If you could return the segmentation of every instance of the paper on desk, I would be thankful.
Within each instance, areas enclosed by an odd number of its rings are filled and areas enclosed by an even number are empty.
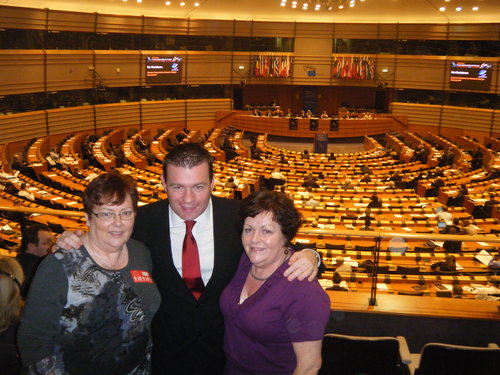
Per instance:
[[[295,241],[298,243],[310,243],[310,240],[308,239],[303,239],[297,238]]]
[[[1,230],[5,230],[8,231],[13,229],[7,224],[5,225],[0,228]]]
[[[340,282],[339,286],[344,288],[349,289],[347,282],[343,280],[343,281]]]
[[[483,264],[486,265],[488,265],[493,256],[488,253],[489,252],[483,249],[477,254],[476,254],[475,258]]]
[[[384,290],[389,290],[389,288],[387,284],[385,283],[377,283],[377,289]]]
[[[326,279],[319,279],[320,286],[324,288],[327,288],[333,286],[333,284],[332,280]]]
[[[394,214],[394,217],[398,218],[402,218],[403,216],[400,214]]]
[[[430,241],[437,246],[442,247],[444,243],[444,241],[440,241],[432,240],[434,241]]]
[[[407,227],[402,227],[401,229],[407,232],[411,232],[413,230],[411,228]]]
[[[481,246],[490,246],[488,243],[484,242],[476,242]]]
[[[456,268],[457,272],[458,270],[462,270],[465,268],[462,266],[457,262],[456,263]]]
[[[436,217],[436,214],[425,214],[423,215],[429,218],[433,218]]]

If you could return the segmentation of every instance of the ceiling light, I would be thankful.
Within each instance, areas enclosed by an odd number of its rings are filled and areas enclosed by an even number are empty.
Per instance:
[[[181,1],[179,5],[181,6],[185,6],[186,4],[186,3],[182,1],[182,3]]]
[[[194,5],[196,7],[200,6],[200,3],[199,2],[195,2]]]
[[[168,6],[171,5],[171,1],[166,1],[165,4],[166,5]]]
[[[458,12],[462,10],[462,7],[456,7],[456,11],[458,11]]]
[[[127,2],[127,0],[122,0],[123,2]]]
[[[342,9],[345,7],[343,5],[338,5],[340,6],[337,8]]]
[[[439,11],[443,12],[447,9],[445,7],[441,7],[440,6]]]
[[[471,9],[474,11],[478,11],[479,9],[479,7],[477,6],[475,6]]]
[[[138,4],[139,3],[142,3],[142,0],[136,0]]]
[[[281,4],[282,7],[286,6],[286,4],[287,3],[283,2]]]
[[[386,73],[390,70],[388,68],[384,68],[383,67],[382,72]]]

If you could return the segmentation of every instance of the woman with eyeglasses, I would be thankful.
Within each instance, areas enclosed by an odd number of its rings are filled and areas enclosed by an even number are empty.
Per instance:
[[[11,375],[18,374],[21,369],[21,364],[18,352],[16,346],[16,332],[22,304],[21,291],[21,286],[24,281],[24,277],[22,268],[15,258],[4,256],[0,256],[0,368],[3,375]]]
[[[47,257],[40,266],[30,288],[18,335],[19,346],[23,363],[30,374],[149,374],[151,345],[150,324],[160,302],[160,297],[151,275],[151,261],[148,249],[140,242],[130,239],[136,213],[138,194],[132,179],[113,170],[93,180],[84,191],[83,202],[88,231],[83,238],[83,245],[80,249],[59,251]]]

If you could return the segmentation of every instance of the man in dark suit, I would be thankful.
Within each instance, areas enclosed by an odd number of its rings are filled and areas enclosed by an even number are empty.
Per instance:
[[[196,375],[222,375],[225,361],[222,344],[224,331],[223,319],[219,307],[219,296],[233,276],[243,251],[240,235],[235,226],[240,202],[211,196],[214,180],[211,154],[198,144],[185,143],[174,147],[164,160],[162,182],[169,198],[138,208],[132,237],[143,242],[150,248],[153,262],[153,276],[162,297],[161,305],[152,323],[153,347],[153,374]],[[182,250],[186,227],[184,221],[196,220],[192,233],[198,246],[201,277],[203,285],[199,286],[200,296],[196,298],[183,280]],[[316,255],[310,251],[303,251],[294,254],[290,261],[291,267],[284,273],[289,279],[297,277],[313,279],[317,271]],[[70,247],[78,244],[74,241]]]

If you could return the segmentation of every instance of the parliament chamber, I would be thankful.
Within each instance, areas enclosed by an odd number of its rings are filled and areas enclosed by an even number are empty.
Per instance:
[[[459,345],[484,346],[499,341],[500,311],[499,267],[500,237],[500,117],[498,113],[500,23],[359,23],[251,21],[231,19],[174,18],[85,12],[0,5],[0,76],[3,80],[0,89],[0,255],[16,256],[25,224],[46,223],[56,237],[66,230],[86,230],[81,192],[96,176],[114,169],[131,176],[137,184],[140,206],[167,198],[162,185],[162,161],[174,145],[186,142],[202,143],[214,158],[215,196],[241,200],[260,188],[285,192],[305,219],[295,241],[295,247],[316,249],[322,259],[320,283],[326,290],[343,262],[340,286],[348,291],[327,290],[332,305],[328,333],[365,336],[405,336],[412,354],[418,352],[426,343],[436,341]],[[452,89],[449,78],[452,62],[460,60],[492,64],[490,84],[487,89]],[[148,82],[146,57],[159,55],[183,57],[183,67],[175,82]],[[335,76],[336,60],[367,57],[373,76],[361,80]],[[285,76],[257,73],[259,57],[276,62],[293,64]],[[421,47],[428,42],[439,52],[427,53],[413,49],[411,41]],[[455,261],[453,270],[442,270],[434,264],[447,262],[451,255]],[[474,44],[490,51],[471,55],[464,47]],[[355,145],[357,152],[333,152],[344,144]],[[383,50],[390,42],[398,45],[400,49]],[[349,51],[342,50],[340,41],[348,41]],[[378,41],[376,51],[366,46]],[[249,47],[238,49],[236,41]],[[272,177],[277,172],[286,179]]]

